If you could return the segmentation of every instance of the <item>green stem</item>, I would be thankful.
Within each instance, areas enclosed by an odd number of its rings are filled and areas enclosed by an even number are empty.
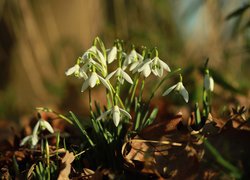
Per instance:
[[[142,81],[140,92],[138,102],[140,103],[142,99],[144,87],[145,87],[145,77]]]
[[[63,115],[49,108],[41,107],[37,107],[36,110],[45,112],[49,112],[57,115],[58,117],[63,119],[67,121],[68,123],[73,124],[73,122],[71,121],[72,120]]]
[[[130,92],[131,96],[130,101],[128,107],[128,109],[127,109],[129,112],[132,103],[133,103],[135,95],[136,90],[139,82],[139,76],[137,76],[135,81],[134,85],[131,86],[131,92]],[[132,92],[132,95],[131,93]]]
[[[89,87],[89,106],[91,117],[94,118],[94,115],[92,107],[92,99],[91,94],[91,90]]]

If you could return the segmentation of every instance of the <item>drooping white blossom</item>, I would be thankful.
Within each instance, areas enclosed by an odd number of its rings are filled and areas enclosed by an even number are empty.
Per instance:
[[[180,94],[184,99],[186,103],[189,101],[189,96],[188,92],[183,85],[183,84],[181,81],[176,84],[167,89],[163,94],[163,96],[165,96],[169,94],[170,92],[175,91],[179,93],[180,93]]]
[[[70,68],[65,72],[66,76],[69,76],[73,74],[77,77],[79,78],[83,78],[86,79],[88,77],[86,73],[84,68],[82,68],[77,64],[75,65],[74,66]]]
[[[108,54],[108,64],[112,63],[113,61],[117,59],[117,47],[115,46],[114,45]]]
[[[107,81],[108,80],[106,80],[95,72],[92,72],[92,73],[88,79],[86,79],[82,86],[81,92],[84,92],[88,87],[92,88],[99,84],[100,84],[100,81],[110,92],[111,90],[111,88]]]
[[[204,80],[204,84],[205,90],[210,91],[212,92],[214,89],[214,81],[212,77],[208,74],[205,74]]]
[[[153,74],[156,76],[162,77],[163,73],[164,69],[165,70],[169,72],[171,71],[168,65],[157,56],[156,57],[152,59],[151,66]]]
[[[32,146],[30,147],[32,147],[36,146],[39,140],[38,135],[36,134],[32,134],[28,136],[27,136],[24,138],[22,140],[20,144],[20,146],[23,146],[28,143]]]
[[[54,133],[54,131],[52,127],[48,122],[43,119],[39,119],[35,126],[31,135],[27,136],[23,139],[22,140],[20,144],[20,146],[22,146],[28,143],[32,146],[30,147],[32,147],[36,146],[39,140],[38,134],[42,131],[47,130],[51,133]]]
[[[101,116],[96,119],[98,120],[103,119],[107,117],[108,115],[112,115],[112,118],[114,123],[116,127],[118,126],[122,116],[123,115],[129,118],[130,119],[132,119],[131,115],[125,110],[121,108],[120,108],[116,105],[114,106],[110,109],[100,115]]]
[[[112,76],[116,76],[118,80],[122,85],[124,81],[124,78],[128,83],[133,84],[133,81],[130,77],[125,71],[120,68],[117,68],[117,69],[109,74],[109,75],[105,78],[109,80]]]
[[[49,123],[48,121],[47,123],[47,121],[43,119],[39,119],[39,120],[36,124],[33,130],[33,134],[39,134],[40,130],[44,131],[45,130],[47,129],[50,133],[54,133],[54,131],[52,127]]]

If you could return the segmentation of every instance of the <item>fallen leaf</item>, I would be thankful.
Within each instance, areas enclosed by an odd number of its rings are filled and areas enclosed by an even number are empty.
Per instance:
[[[68,151],[66,151],[66,153],[64,157],[62,159],[61,166],[61,170],[58,177],[58,180],[68,180],[69,178],[69,177],[71,170],[71,163],[74,161],[75,157],[73,153]]]

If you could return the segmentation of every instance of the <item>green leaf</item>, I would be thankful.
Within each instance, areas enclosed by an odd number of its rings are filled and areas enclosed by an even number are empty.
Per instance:
[[[69,112],[74,121],[76,125],[80,130],[84,136],[85,136],[92,147],[94,146],[94,144],[92,140],[90,138],[85,130],[82,125],[74,114],[74,113],[70,111],[71,112]]]
[[[144,123],[142,128],[143,128],[151,124],[152,124],[152,123],[155,119],[158,113],[158,108],[154,108],[150,115],[150,116]]]
[[[244,4],[240,7],[236,9],[228,15],[227,15],[225,19],[228,20],[232,18],[241,16],[249,7],[250,9],[250,4],[246,3]]]
[[[231,175],[235,178],[240,179],[242,176],[242,172],[238,168],[233,165],[228,161],[223,158],[222,156],[216,149],[212,144],[210,144],[208,140],[204,140],[204,144],[205,146],[214,157],[217,162],[218,163],[228,170],[229,170]]]

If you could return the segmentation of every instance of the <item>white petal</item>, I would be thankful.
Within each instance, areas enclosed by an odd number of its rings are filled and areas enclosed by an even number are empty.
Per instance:
[[[77,64],[67,70],[65,73],[67,76],[71,75],[80,69],[80,66]]]
[[[125,71],[121,70],[121,74],[124,79],[131,84],[133,84],[133,81],[130,77]]]
[[[79,78],[84,78],[85,80],[89,78],[88,77],[84,70],[80,70],[79,73]]]
[[[109,53],[108,56],[108,63],[111,63],[116,59],[117,55],[117,48],[118,47],[114,46],[113,47]]]
[[[100,76],[98,76],[103,85],[111,92],[112,92],[111,88],[107,81],[108,80],[106,80]]]
[[[159,59],[159,63],[161,67],[164,67],[162,68],[169,72],[171,72],[171,71],[169,67],[166,63]]]
[[[213,91],[214,89],[214,81],[212,77],[210,75],[210,90]]]
[[[143,56],[141,54],[137,53],[137,58],[140,62],[141,61],[143,60]]]
[[[100,63],[104,66],[106,66],[106,61],[103,54],[98,50],[97,49],[97,53],[99,57]]]
[[[117,73],[118,69],[114,71],[109,74],[106,78],[108,80],[115,74]]]
[[[132,119],[131,115],[125,110],[120,108],[119,108],[122,113],[130,119]]]
[[[22,146],[26,144],[30,139],[31,141],[32,135],[28,135],[30,136],[25,136],[27,137],[23,138],[20,144],[20,146]]]
[[[107,111],[101,114],[97,119],[97,120],[104,119],[111,111],[112,110],[107,110]]]
[[[33,133],[31,134],[38,134],[39,133],[38,130],[40,126],[40,119],[36,124],[33,130]]]
[[[120,121],[120,111],[118,106],[114,106],[113,111],[113,121],[116,127],[117,127]]]
[[[179,90],[180,93],[183,97],[186,103],[189,101],[189,96],[188,92],[183,85],[183,83],[180,88],[180,92]]]
[[[155,68],[153,69],[152,70],[152,71],[155,76],[159,76],[158,73],[157,69]]]
[[[31,138],[31,143],[32,147],[37,145],[37,144],[39,140],[38,136],[35,134],[33,134]]]
[[[98,79],[98,75],[94,72],[93,72],[90,77],[89,80],[89,85],[92,89],[97,83]]]
[[[96,46],[92,46],[92,47],[87,50],[90,51],[94,51],[92,52],[96,53],[98,49],[97,48]]]
[[[151,72],[150,64],[151,64],[153,60],[151,59],[147,59],[141,63],[138,69],[138,72],[143,72],[144,76],[147,77]]]
[[[54,133],[54,131],[52,127],[47,121],[43,120],[42,119],[40,125],[48,130],[50,133]]]
[[[143,75],[146,77],[148,77],[151,73],[151,69],[149,65],[148,65],[144,67],[143,71]]]
[[[214,81],[212,77],[210,76],[208,75],[210,74],[206,74],[204,78],[204,86],[207,91],[213,91],[214,87]]]
[[[139,61],[132,63],[129,70],[134,72],[131,73],[134,73],[138,71],[140,63]]]
[[[158,76],[161,77],[163,76],[163,68],[159,68],[158,70],[157,68]]]
[[[166,96],[167,95],[172,91],[175,89],[178,84],[176,84],[172,86],[165,91],[162,96]]]
[[[82,92],[84,92],[89,86],[89,78],[86,80],[85,81],[82,86],[81,91]]]

